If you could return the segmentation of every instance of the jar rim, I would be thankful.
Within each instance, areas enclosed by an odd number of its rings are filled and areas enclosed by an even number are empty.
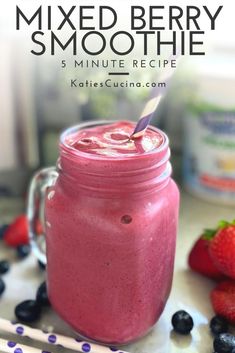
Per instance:
[[[78,124],[70,127],[66,129],[61,133],[60,138],[60,148],[68,153],[78,157],[82,157],[94,160],[109,161],[115,162],[116,161],[131,160],[142,159],[148,157],[146,156],[151,156],[156,155],[164,150],[168,147],[169,140],[166,134],[161,130],[151,125],[148,126],[148,128],[159,133],[163,138],[163,142],[158,147],[151,150],[142,154],[127,155],[121,156],[110,156],[95,154],[84,152],[80,150],[72,149],[65,141],[68,135],[85,128],[90,128],[102,125],[117,123],[117,120],[93,120],[95,121],[90,121]]]

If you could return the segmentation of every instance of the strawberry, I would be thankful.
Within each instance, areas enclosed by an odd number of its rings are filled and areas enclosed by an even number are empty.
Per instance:
[[[216,233],[212,238],[210,242],[209,251],[210,256],[216,268],[224,274],[233,279],[235,279],[235,221],[229,223],[225,221],[220,221],[218,229]]]
[[[3,239],[6,244],[11,246],[16,247],[20,245],[28,244],[29,242],[28,229],[28,224],[27,219],[25,215],[19,215],[14,221],[14,222],[9,225],[4,234],[4,235]]]
[[[191,251],[188,258],[188,263],[190,268],[196,272],[213,279],[219,279],[223,278],[223,276],[219,270],[215,267],[209,255],[209,249],[210,241],[209,239],[214,232],[214,230],[205,230],[203,235],[198,239],[191,250]]]
[[[214,290],[212,290],[211,295],[211,299],[214,310],[217,314],[227,319],[230,323],[235,324],[235,281],[231,280],[227,280],[218,284]]]

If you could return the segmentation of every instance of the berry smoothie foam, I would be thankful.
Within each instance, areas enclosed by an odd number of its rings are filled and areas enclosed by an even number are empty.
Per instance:
[[[164,133],[153,127],[149,127],[142,138],[134,140],[130,139],[135,124],[125,121],[114,123],[88,123],[69,129],[62,134],[60,146],[60,157],[58,163],[59,176],[54,186],[50,187],[47,192],[45,213],[46,225],[48,284],[49,297],[53,306],[63,319],[69,323],[82,336],[108,344],[125,344],[145,335],[156,322],[163,310],[170,291],[172,281],[178,213],[179,193],[174,181],[170,178],[171,172],[169,157],[168,139]]]

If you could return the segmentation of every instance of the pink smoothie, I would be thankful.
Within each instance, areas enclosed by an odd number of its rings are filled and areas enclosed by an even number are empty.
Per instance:
[[[178,190],[170,175],[169,153],[167,137],[161,131],[151,127],[146,132],[143,138],[135,141],[129,140],[134,126],[131,122],[115,123],[69,130],[62,136],[60,148],[59,176],[55,185],[48,190],[45,210],[48,268],[48,287],[50,299],[55,310],[81,335],[107,344],[125,344],[145,335],[156,322],[163,310],[171,288],[174,260],[179,198]]]

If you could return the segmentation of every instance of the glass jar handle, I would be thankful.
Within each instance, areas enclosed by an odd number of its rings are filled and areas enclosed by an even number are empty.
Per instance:
[[[39,171],[34,175],[29,188],[27,207],[27,213],[29,232],[29,237],[31,246],[33,251],[38,259],[44,264],[46,264],[45,237],[38,236],[38,232],[36,228],[39,220],[41,222],[44,235],[45,233],[45,228],[44,209],[45,197],[47,188],[54,185],[58,176],[58,172],[57,172],[55,167],[49,167]]]

